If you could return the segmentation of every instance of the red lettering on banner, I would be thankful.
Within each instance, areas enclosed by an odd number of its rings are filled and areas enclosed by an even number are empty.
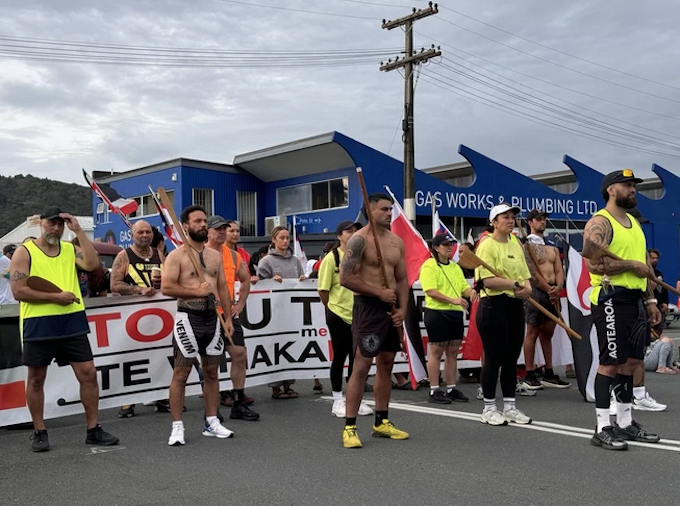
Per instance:
[[[25,391],[26,387],[23,380],[22,381],[14,382],[0,385],[0,410],[5,410],[24,407],[26,403]]]
[[[109,347],[109,342],[107,321],[112,320],[117,320],[121,319],[121,313],[106,313],[108,314],[87,315],[88,322],[95,324],[95,332],[98,348]]]
[[[324,337],[328,335],[328,333],[327,329],[323,328],[320,328],[318,334],[319,332],[319,336]]]
[[[174,324],[174,318],[169,312],[163,309],[155,308],[148,308],[136,312],[131,315],[126,322],[126,330],[128,335],[133,339],[140,342],[151,342],[160,340],[168,336],[172,331]],[[138,328],[139,321],[142,317],[153,315],[160,317],[162,321],[162,327],[160,331],[154,334],[147,335],[140,332]]]

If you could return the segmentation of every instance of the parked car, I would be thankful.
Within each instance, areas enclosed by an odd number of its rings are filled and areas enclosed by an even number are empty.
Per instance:
[[[680,319],[680,311],[675,304],[668,304],[668,309],[664,316],[666,327],[669,327],[671,324]]]
[[[113,244],[101,242],[93,242],[94,247],[98,254],[102,265],[105,269],[110,270],[112,266],[114,260],[116,256],[123,248]]]

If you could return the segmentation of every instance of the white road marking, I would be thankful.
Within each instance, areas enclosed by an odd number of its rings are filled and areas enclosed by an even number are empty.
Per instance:
[[[584,428],[534,420],[532,420],[532,424],[522,425],[511,423],[509,427],[532,430],[588,439],[593,436],[593,428]],[[480,419],[480,414],[439,408],[434,408],[398,402],[391,402],[388,408],[393,409],[420,413],[460,419],[479,423]],[[628,441],[629,445],[653,449],[680,452],[680,441],[662,438],[660,443],[648,443]],[[368,405],[375,405],[374,400],[364,400]],[[325,399],[333,399],[330,397],[322,397]]]
[[[100,454],[107,453],[115,451],[125,450],[127,448],[123,446],[112,446],[110,447],[94,447],[90,448],[91,452],[90,455]]]

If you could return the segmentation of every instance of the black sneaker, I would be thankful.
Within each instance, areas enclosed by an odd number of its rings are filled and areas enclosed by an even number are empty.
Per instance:
[[[231,407],[230,419],[241,419],[247,421],[257,421],[260,417],[259,413],[252,410],[247,406],[243,404],[239,404],[241,405]]]
[[[132,405],[127,405],[121,406],[118,413],[118,417],[120,418],[124,418],[133,417],[135,414],[135,406],[134,404]]]
[[[432,403],[443,404],[450,404],[452,401],[445,393],[440,390],[436,390],[435,392],[428,395],[428,402]]]
[[[37,430],[28,438],[33,441],[32,443],[32,452],[42,452],[49,451],[50,448],[47,431],[45,430]]]
[[[651,443],[656,443],[660,441],[660,437],[657,435],[646,431],[641,425],[634,421],[628,427],[622,428],[617,425],[614,426],[613,431],[619,438],[626,440]]]
[[[107,432],[102,429],[101,425],[97,424],[94,428],[87,430],[87,434],[86,441],[87,444],[94,444],[104,446],[108,446],[115,445],[119,443],[119,438],[118,438]]]
[[[618,437],[612,426],[605,426],[602,431],[593,435],[590,441],[591,445],[595,446],[599,446],[605,449],[610,450],[620,451],[629,449],[626,441]]]
[[[169,400],[160,400],[155,402],[154,408],[156,412],[167,413],[171,412],[170,407]]]
[[[462,393],[461,391],[456,388],[452,388],[451,392],[447,392],[446,395],[451,401],[458,402],[468,402],[469,398]]]
[[[555,388],[564,389],[569,388],[570,384],[569,382],[560,379],[558,375],[554,375],[554,376],[550,378],[546,377],[540,381],[540,385],[546,388]]]
[[[232,391],[228,390],[229,391],[220,392],[220,404],[227,407],[232,407],[234,402],[234,395]]]
[[[530,390],[539,390],[544,388],[535,375],[531,374],[527,374],[525,378],[521,381],[526,388]]]

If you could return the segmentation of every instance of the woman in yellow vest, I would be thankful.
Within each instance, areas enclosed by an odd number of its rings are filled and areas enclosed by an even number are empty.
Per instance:
[[[318,293],[326,309],[326,323],[330,334],[333,353],[333,357],[330,369],[330,375],[333,399],[332,414],[344,419],[347,413],[342,391],[342,380],[345,361],[349,358],[348,372],[347,377],[351,375],[353,364],[353,340],[351,327],[354,295],[350,290],[342,286],[339,281],[339,268],[345,249],[350,238],[363,225],[348,220],[340,223],[336,229],[337,242],[321,262],[318,273]],[[370,415],[374,412],[363,400],[359,407],[358,415]]]
[[[430,386],[429,402],[449,405],[452,401],[465,402],[469,400],[456,386],[457,366],[457,355],[464,333],[464,312],[470,305],[464,297],[470,298],[473,292],[464,277],[462,269],[451,260],[452,246],[452,238],[445,234],[437,234],[432,240],[431,252],[433,256],[422,265],[419,278],[422,288],[426,295],[424,314],[424,320],[429,342],[429,355],[427,364]],[[440,367],[442,355],[446,357],[445,368],[446,392],[439,389]]]
[[[525,329],[523,300],[531,295],[530,274],[521,245],[512,232],[515,225],[515,215],[520,211],[518,207],[503,203],[491,208],[489,219],[494,230],[477,248],[477,256],[498,272],[503,277],[498,277],[483,267],[478,267],[475,272],[481,300],[475,317],[484,350],[484,362],[481,374],[481,383],[484,400],[484,408],[480,422],[492,425],[505,425],[509,422],[524,424],[529,424],[532,420],[516,407],[515,398],[517,361],[523,346]],[[504,404],[503,413],[497,409],[495,397],[499,375]]]

